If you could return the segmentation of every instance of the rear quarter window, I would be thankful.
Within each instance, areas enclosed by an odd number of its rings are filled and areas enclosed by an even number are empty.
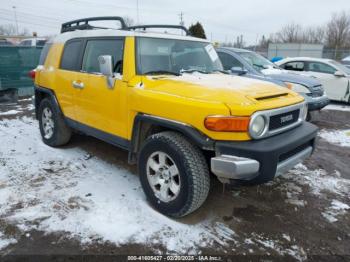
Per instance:
[[[82,46],[82,40],[74,40],[66,43],[64,49],[61,60],[60,68],[66,70],[72,71],[76,71],[80,70],[80,61]]]

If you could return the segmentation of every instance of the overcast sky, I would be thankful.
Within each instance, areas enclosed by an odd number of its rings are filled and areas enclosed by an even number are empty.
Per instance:
[[[184,12],[183,16],[186,27],[199,20],[203,25],[208,39],[215,41],[232,41],[239,35],[243,34],[246,42],[253,45],[263,34],[268,35],[279,30],[285,23],[294,22],[307,26],[324,24],[330,17],[332,13],[344,10],[350,12],[350,0],[244,0],[240,1],[220,0],[204,0],[200,1],[188,0],[138,0],[140,23],[148,23],[179,24],[179,13]],[[17,19],[20,28],[28,28],[30,32],[35,31],[40,35],[52,35],[58,33],[62,22],[85,17],[113,15],[118,16],[129,16],[137,23],[137,0],[30,0],[0,0],[0,24],[15,23],[13,6],[16,6]]]

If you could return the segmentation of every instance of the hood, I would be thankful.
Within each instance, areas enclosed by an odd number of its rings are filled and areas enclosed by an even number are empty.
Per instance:
[[[242,77],[246,77],[259,80],[266,81],[276,84],[283,87],[287,87],[283,80],[280,80],[276,78],[273,78],[269,76],[254,74],[248,73],[243,75],[242,76]]]
[[[273,79],[285,82],[289,82],[303,85],[309,88],[312,87],[321,85],[321,84],[317,79],[310,77],[297,74],[291,73],[285,70],[279,69],[267,69],[262,71],[262,73]]]
[[[264,81],[219,73],[215,74],[203,74],[199,73],[185,74],[179,76],[146,76],[142,79],[143,84],[142,88],[148,90],[165,94],[204,101],[221,102],[230,107],[230,105],[241,106],[264,105],[264,109],[274,108],[304,101],[302,97],[286,88]],[[271,99],[275,99],[276,103],[271,103]]]

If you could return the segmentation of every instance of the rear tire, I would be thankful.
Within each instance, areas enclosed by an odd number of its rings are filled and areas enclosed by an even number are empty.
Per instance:
[[[178,133],[170,131],[166,131],[153,135],[146,139],[140,151],[138,159],[138,168],[141,184],[148,200],[155,209],[164,214],[171,217],[181,217],[193,212],[203,204],[209,194],[210,180],[208,166],[203,154],[198,148],[193,145],[182,135]]]
[[[50,146],[55,147],[63,145],[69,142],[72,132],[65,122],[63,117],[51,99],[45,97],[40,103],[38,113],[38,117],[41,136],[44,143]]]

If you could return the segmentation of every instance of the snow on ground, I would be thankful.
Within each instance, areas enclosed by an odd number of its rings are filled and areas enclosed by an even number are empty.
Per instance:
[[[154,210],[147,204],[137,176],[125,170],[96,158],[83,158],[86,153],[82,150],[74,148],[57,149],[46,146],[41,141],[36,120],[26,117],[18,119],[0,121],[0,140],[2,145],[0,152],[0,216],[16,225],[25,232],[35,229],[51,232],[66,232],[71,236],[80,238],[82,243],[89,243],[94,240],[109,241],[116,244],[133,243],[139,243],[149,245],[164,245],[169,252],[186,253],[195,252],[196,247],[211,245],[215,243],[226,245],[234,240],[234,232],[224,225],[209,218],[194,225],[186,224],[167,218]]]
[[[10,223],[14,224],[25,234],[33,229],[41,230],[49,233],[64,232],[66,236],[79,238],[84,245],[96,241],[109,241],[118,245],[134,243],[151,246],[163,246],[171,253],[196,253],[199,247],[221,246],[233,248],[243,243],[239,242],[240,237],[236,233],[212,216],[194,224],[186,224],[166,217],[153,210],[146,201],[137,176],[124,169],[106,162],[93,156],[87,156],[87,152],[78,148],[52,148],[42,144],[36,120],[28,117],[0,121],[0,217]],[[310,170],[305,166],[300,164],[294,169],[272,182],[287,196],[286,202],[299,207],[304,207],[309,204],[302,198],[303,190],[309,187],[311,193],[327,199],[326,191],[342,198],[349,198],[350,181],[341,177],[340,173],[329,174],[322,170]],[[267,250],[273,250],[281,254],[288,254],[302,261],[305,257],[305,250],[295,244],[289,235],[283,233],[279,239],[273,239],[254,233],[246,239],[246,244]],[[350,207],[336,199],[331,200],[331,205],[322,210],[322,216],[329,222],[333,222],[348,211]],[[4,238],[0,234],[0,250],[17,240]],[[283,242],[289,243],[287,248]]]
[[[344,111],[349,111],[350,113],[350,106],[348,105],[332,104],[330,104],[328,105],[321,110],[329,110]]]
[[[327,142],[345,147],[350,147],[350,130],[322,130],[319,132],[319,136],[327,141]]]
[[[333,200],[330,207],[329,207],[327,211],[322,213],[323,217],[325,218],[331,223],[338,221],[337,216],[342,215],[344,215],[350,208],[350,206],[337,200]]]
[[[278,186],[285,192],[287,197],[286,202],[299,207],[303,207],[307,206],[307,202],[305,200],[301,199],[303,190],[301,186],[308,186],[313,194],[321,198],[329,199],[330,195],[326,193],[331,193],[341,198],[350,199],[350,180],[341,177],[340,173],[336,171],[332,174],[328,174],[325,170],[310,170],[302,164],[300,164],[281,177],[290,181],[282,183]],[[341,202],[339,200],[333,199],[330,206],[325,208],[321,215],[329,222],[332,223],[338,220],[336,217],[347,214],[346,213],[350,207],[348,205]]]
[[[15,115],[21,112],[22,111],[14,110],[7,110],[9,111],[1,112],[0,111],[0,116],[6,116]]]
[[[11,238],[7,238],[2,234],[4,233],[0,232],[0,250],[6,247],[11,244],[13,244],[17,242],[16,239]]]
[[[271,239],[254,233],[251,238],[246,238],[245,243],[249,245],[256,244],[257,244],[266,248],[272,250],[276,251],[278,254],[283,255],[289,255],[295,258],[299,261],[304,261],[307,257],[306,253],[303,248],[296,245],[291,245],[291,246],[287,248],[283,247],[283,246],[280,240],[276,239]],[[282,238],[283,238],[289,242],[291,241],[290,236],[285,234],[282,234]],[[269,255],[269,253],[266,254]]]
[[[300,164],[282,176],[282,177],[294,182],[290,183],[286,182],[280,185],[280,186],[285,188],[287,192],[287,196],[291,198],[296,195],[300,194],[302,190],[300,186],[308,186],[313,194],[320,196],[322,196],[324,192],[329,192],[339,196],[350,197],[350,180],[341,177],[340,173],[336,171],[332,174],[328,174],[326,171],[321,169],[317,170],[309,170],[304,164]]]

